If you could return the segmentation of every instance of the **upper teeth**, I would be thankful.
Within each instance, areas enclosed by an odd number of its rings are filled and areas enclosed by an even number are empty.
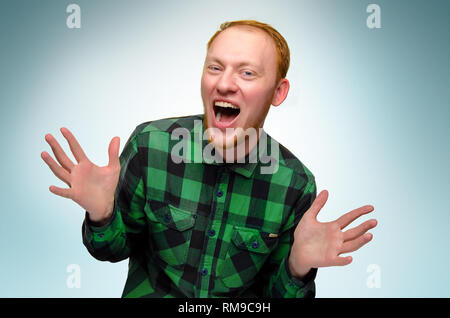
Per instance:
[[[239,107],[228,102],[221,101],[217,101],[216,103],[215,101],[215,106],[227,107],[228,108],[239,109]]]

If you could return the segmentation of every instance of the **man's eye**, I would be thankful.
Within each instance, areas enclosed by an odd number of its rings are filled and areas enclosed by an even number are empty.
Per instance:
[[[218,71],[221,69],[217,66],[209,66],[208,68],[213,71]]]
[[[254,75],[253,72],[249,71],[243,71],[243,74],[247,77],[253,76]]]

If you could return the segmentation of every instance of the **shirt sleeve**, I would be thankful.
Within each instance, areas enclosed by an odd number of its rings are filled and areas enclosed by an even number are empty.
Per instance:
[[[314,280],[317,273],[317,268],[313,268],[302,280],[293,277],[289,270],[288,261],[292,244],[294,240],[294,232],[298,223],[303,215],[310,207],[316,196],[316,186],[314,177],[311,177],[305,187],[293,210],[293,212],[283,229],[280,235],[279,243],[275,251],[273,251],[268,263],[268,272],[270,276],[267,280],[269,284],[266,284],[264,293],[266,297],[281,298],[294,298],[315,297],[315,285]]]
[[[131,136],[125,145],[120,157],[120,163],[121,167],[119,179],[115,194],[114,207],[113,213],[107,224],[101,226],[97,226],[90,221],[87,212],[82,227],[82,234],[83,242],[90,254],[99,260],[105,261],[116,262],[126,259],[139,242],[142,242],[141,236],[145,233],[145,214],[144,210],[145,204],[145,190],[142,170],[144,166],[141,163],[142,159],[140,154],[137,140],[139,136],[136,129]]]

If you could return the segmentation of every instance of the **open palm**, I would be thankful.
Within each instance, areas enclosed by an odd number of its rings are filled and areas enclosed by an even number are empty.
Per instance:
[[[291,250],[290,261],[291,270],[301,276],[306,273],[312,268],[335,266],[341,266],[349,264],[352,260],[351,256],[342,257],[341,254],[349,253],[357,250],[372,239],[372,234],[366,232],[377,225],[376,219],[369,220],[356,227],[343,232],[342,230],[360,216],[368,213],[374,210],[373,206],[367,205],[351,211],[343,215],[335,221],[329,222],[319,222],[316,217],[326,202],[328,197],[328,192],[324,189],[316,198],[311,206],[301,219],[294,233],[294,243]]]
[[[101,167],[94,164],[88,159],[80,145],[70,131],[66,128],[61,128],[61,132],[68,142],[71,150],[78,164],[76,164],[67,156],[57,141],[50,133],[44,137],[51,147],[58,163],[45,151],[41,153],[41,156],[55,175],[69,186],[69,188],[63,188],[52,186],[49,188],[52,193],[67,198],[71,199],[87,211],[91,220],[95,222],[101,221],[105,219],[111,214],[114,203],[114,193],[117,186],[120,170],[120,164],[118,156],[120,141],[118,137],[114,137],[111,141],[109,147],[109,162],[107,166]]]

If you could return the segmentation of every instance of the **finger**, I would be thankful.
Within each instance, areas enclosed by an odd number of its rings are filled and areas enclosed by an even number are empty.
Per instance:
[[[72,189],[67,189],[61,188],[54,186],[50,186],[49,190],[54,194],[62,197],[72,199],[70,190]]]
[[[62,129],[61,127],[61,132],[68,142],[71,150],[74,156],[78,163],[83,160],[87,160],[87,158],[83,150],[76,139],[73,135],[68,129],[63,127]]]
[[[370,233],[365,233],[367,234],[362,235],[355,239],[344,243],[341,250],[340,254],[352,252],[357,250],[367,243],[372,240],[373,235]]]
[[[374,210],[374,207],[370,205],[366,205],[351,211],[343,215],[338,219],[335,221],[340,225],[341,229],[345,228],[347,226],[357,218]]]
[[[354,228],[348,230],[343,233],[344,237],[344,242],[352,240],[362,235],[369,230],[373,228],[377,225],[377,220],[373,219],[365,222]]]
[[[330,266],[344,266],[350,264],[352,261],[352,257],[350,256],[346,256],[348,257],[336,257],[334,260],[332,265]]]
[[[65,153],[62,148],[56,140],[51,134],[46,134],[45,139],[50,146],[57,160],[64,169],[65,169],[69,172],[71,171],[74,165],[73,163]]]
[[[109,155],[109,161],[108,166],[112,167],[120,165],[119,156],[120,137],[115,137],[111,140],[108,151]]]
[[[48,153],[44,151],[44,152],[41,153],[41,157],[55,175],[69,186],[70,186],[70,174],[65,169],[58,165]]]
[[[317,218],[317,216],[318,214],[325,204],[328,198],[328,191],[326,190],[322,190],[324,191],[321,191],[317,197],[316,197],[311,206],[308,210],[311,216],[315,218]]]

